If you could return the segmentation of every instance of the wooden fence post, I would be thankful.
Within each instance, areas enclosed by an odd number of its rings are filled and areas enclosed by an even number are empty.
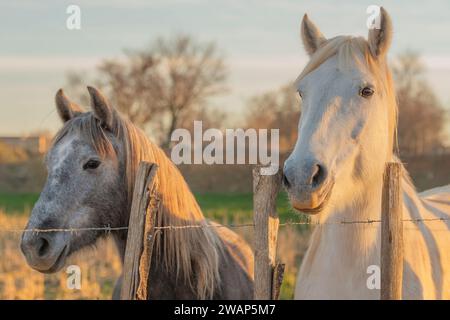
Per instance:
[[[401,164],[397,163],[387,163],[385,170],[384,176],[382,196],[381,236],[381,300],[400,300],[402,296],[403,257],[403,235],[401,189]]]
[[[253,190],[254,224],[255,228],[254,249],[255,262],[254,271],[254,298],[258,300],[264,300],[277,299],[279,294],[279,289],[281,284],[284,265],[275,263],[276,255],[277,239],[279,220],[276,210],[276,199],[280,188],[281,178],[281,169],[274,175],[261,175],[261,167],[258,166],[253,169]]]
[[[140,265],[142,255],[148,252],[148,239],[146,239],[149,234],[146,227],[146,222],[152,220],[146,218],[148,209],[150,202],[150,197],[152,186],[158,166],[156,164],[145,162],[141,162],[137,174],[134,189],[128,229],[127,241],[125,255],[123,271],[123,279],[121,291],[121,300],[134,300],[138,298],[146,298],[146,289],[147,283],[141,284],[144,280],[146,282],[147,278],[139,277],[142,273]],[[145,293],[140,289],[141,293],[138,297],[137,293],[138,289],[143,287],[141,286],[145,286]],[[148,274],[147,265],[145,268]]]
[[[140,258],[139,269],[139,283],[136,294],[136,300],[148,300],[149,295],[148,288],[152,258],[155,239],[160,235],[160,230],[155,230],[156,221],[158,212],[160,212],[160,199],[156,189],[157,188],[156,183],[153,183],[152,188],[150,188],[150,202],[148,206],[145,222],[142,253]]]

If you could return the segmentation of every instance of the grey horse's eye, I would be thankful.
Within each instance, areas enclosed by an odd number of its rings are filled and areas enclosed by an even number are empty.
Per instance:
[[[92,159],[88,161],[83,165],[83,169],[86,170],[90,169],[94,169],[98,168],[101,163],[99,160]]]
[[[368,98],[374,94],[374,89],[370,87],[363,87],[365,88],[361,88],[359,93],[361,97]]]

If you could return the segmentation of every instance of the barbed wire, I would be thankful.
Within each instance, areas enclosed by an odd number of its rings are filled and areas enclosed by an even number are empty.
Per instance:
[[[86,231],[103,231],[106,233],[110,233],[116,231],[121,231],[128,230],[128,227],[114,227],[106,226],[104,227],[67,228],[61,228],[41,229],[37,228],[25,229],[10,229],[0,228],[0,233],[43,233],[66,232],[74,233]],[[368,220],[346,220],[335,222],[292,221],[290,221],[279,223],[279,227],[306,225],[320,226],[329,225],[335,225],[370,224],[380,223],[383,221],[379,220],[366,219]],[[244,224],[230,224],[226,225],[218,224],[201,224],[178,226],[171,225],[167,226],[154,227],[155,230],[173,230],[207,228],[229,228],[233,229],[250,227],[254,227],[255,223],[246,223]],[[450,218],[418,218],[416,219],[402,219],[403,222],[411,222],[418,223],[422,222],[445,221],[450,221]]]
[[[111,227],[105,226],[107,227],[96,227],[74,228],[61,228],[41,229],[37,228],[25,229],[12,229],[0,228],[0,233],[8,233],[6,232],[15,233],[43,233],[66,232],[71,232],[73,233],[85,231],[104,231],[108,233],[114,231],[119,231],[128,230],[128,227]]]

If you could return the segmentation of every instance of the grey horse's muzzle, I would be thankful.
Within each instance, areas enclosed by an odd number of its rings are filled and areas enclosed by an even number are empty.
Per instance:
[[[68,251],[66,235],[60,232],[31,232],[25,231],[22,237],[21,249],[30,267],[40,272],[47,273],[55,272],[63,267]]]

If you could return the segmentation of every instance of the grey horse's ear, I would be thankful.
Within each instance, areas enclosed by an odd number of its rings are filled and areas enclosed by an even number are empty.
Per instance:
[[[379,26],[369,30],[368,39],[369,46],[372,56],[377,57],[384,56],[387,52],[390,46],[392,38],[392,34],[393,30],[391,18],[385,9],[381,6],[380,11],[379,22]]]
[[[75,103],[71,102],[64,93],[62,89],[59,89],[56,94],[55,98],[55,102],[57,109],[58,114],[62,121],[66,122],[70,120],[78,115],[83,113],[83,111],[81,107]]]
[[[314,23],[308,18],[307,14],[305,14],[302,21],[301,26],[301,35],[305,49],[310,56],[314,54],[321,45],[327,40]]]
[[[102,126],[106,126],[109,130],[112,128],[114,117],[114,111],[107,100],[96,88],[88,86],[87,88],[89,92],[91,99],[91,103],[94,115],[101,122]]]

